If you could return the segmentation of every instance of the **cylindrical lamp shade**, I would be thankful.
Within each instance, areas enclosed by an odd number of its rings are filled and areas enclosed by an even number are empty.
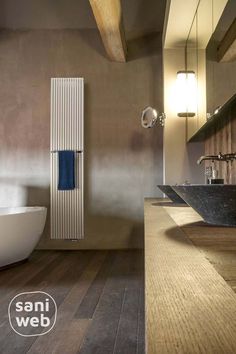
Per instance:
[[[196,115],[197,109],[197,85],[196,81],[195,72],[193,71],[181,71],[177,72],[176,88],[176,92],[177,98],[176,96],[177,108],[177,113],[179,117],[193,117]]]

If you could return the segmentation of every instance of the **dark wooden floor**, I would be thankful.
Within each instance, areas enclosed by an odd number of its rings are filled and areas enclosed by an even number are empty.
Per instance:
[[[133,251],[37,251],[31,256],[30,261],[17,267],[6,270],[0,271],[0,353],[9,354],[15,353],[22,354],[28,353],[33,354],[41,353],[46,354],[56,353],[65,354],[79,353],[84,354],[107,354],[111,353],[118,354],[141,354],[145,353],[144,336],[144,294],[143,271],[143,251]],[[22,337],[13,332],[9,325],[7,310],[10,301],[17,293],[36,290],[46,291],[55,298],[58,308],[58,319],[52,332],[40,337]]]

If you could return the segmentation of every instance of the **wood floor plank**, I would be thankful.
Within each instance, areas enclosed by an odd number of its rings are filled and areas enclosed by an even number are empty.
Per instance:
[[[62,272],[64,268],[67,265],[68,261],[64,260],[64,263],[62,263],[61,259],[61,255],[60,253],[53,258],[50,257],[50,263],[45,262],[42,266],[39,271],[29,277],[29,278],[26,282],[20,283],[20,281],[16,281],[16,286],[12,288],[11,292],[7,294],[4,298],[0,300],[0,326],[4,327],[4,323],[8,322],[8,317],[7,308],[8,304],[13,297],[19,293],[27,291],[44,290],[45,286],[50,279],[57,279],[57,276],[60,275],[60,268]],[[1,340],[5,338],[7,329],[5,325],[5,331],[0,331],[0,346],[1,344]],[[38,283],[34,280],[37,279]],[[27,279],[27,276],[24,277]],[[65,255],[62,256],[65,257]]]
[[[110,274],[112,261],[114,256],[113,252],[109,252],[104,262],[101,266],[99,271],[98,272],[96,277],[91,285],[88,290],[75,315],[75,318],[86,319],[90,319],[93,317],[94,313],[95,310],[99,300],[108,276]]]
[[[114,291],[109,292],[108,288],[107,291],[105,290],[101,300],[100,301],[90,328],[90,330],[86,335],[81,349],[78,353],[85,354],[94,353],[101,354],[106,353],[108,354],[113,352],[114,345],[120,316],[120,312],[122,307],[124,293],[124,289],[118,289]]]
[[[80,348],[82,339],[90,322],[82,320],[77,320],[73,319],[74,315],[76,312],[87,291],[94,279],[100,267],[103,262],[107,252],[94,252],[94,256],[85,269],[75,282],[64,300],[58,308],[58,316],[56,325],[53,331],[46,336],[38,337],[27,353],[31,354],[55,353],[65,353],[61,351],[66,345],[67,342],[69,348],[73,347],[73,351],[70,353],[76,353]],[[72,322],[72,330],[75,335],[73,337],[68,331],[68,326],[69,328]],[[76,330],[76,325],[78,333],[77,335],[74,333]],[[43,347],[44,352],[41,351]],[[68,333],[68,336],[65,334]]]
[[[47,258],[48,257],[50,253],[45,251],[39,252],[41,251],[36,251],[32,253],[32,255],[23,263],[19,264],[19,263],[14,266],[9,265],[9,266],[2,269],[0,269],[0,278],[1,284],[7,284],[13,278],[17,278],[24,268],[29,268],[29,262],[30,264],[30,265],[40,263],[40,262],[43,257]]]
[[[53,253],[49,256],[41,258],[39,264],[28,262],[27,267],[21,266],[19,267],[20,271],[18,274],[18,276],[13,283],[11,281],[5,288],[5,284],[1,284],[0,289],[1,289],[0,308],[0,329],[1,327],[0,336],[0,342],[11,330],[8,324],[8,313],[7,311],[9,303],[14,296],[20,293],[25,291],[25,285],[40,272],[47,269],[55,259],[59,257],[59,254],[52,252]],[[1,272],[0,277],[1,279]],[[18,271],[18,269],[15,270]]]
[[[24,287],[27,288],[35,288],[35,287],[39,288],[44,287],[49,283],[49,284],[55,280],[59,279],[62,275],[65,272],[71,267],[70,262],[68,262],[68,259],[74,257],[73,253],[69,254],[68,252],[66,253],[61,253],[59,259],[55,259],[50,265],[51,266],[46,269],[44,269],[26,283]]]
[[[142,285],[142,256],[140,252],[124,251],[60,251],[56,252],[47,252],[33,255],[31,262],[11,270],[7,270],[8,274],[12,275],[12,280],[1,273],[7,284],[4,289],[2,283],[0,286],[3,296],[0,300],[0,353],[9,354],[50,354],[99,353],[106,354],[113,353],[115,343],[119,344],[121,340],[121,334],[126,332],[126,344],[136,336],[138,340],[140,309],[135,314],[127,304],[131,303],[132,308],[140,306],[135,299],[135,306],[131,301],[139,295]],[[7,308],[9,300],[18,292],[35,290],[46,291],[54,297],[58,306],[58,319],[53,331],[44,336],[27,338],[19,336],[12,331],[8,323]],[[84,303],[87,307],[86,311],[93,318],[87,319],[76,318],[75,315],[86,297]],[[98,292],[92,297],[92,290]],[[140,350],[138,354],[145,354]],[[111,272],[107,271],[110,266]],[[122,303],[124,311],[122,313]]]
[[[59,306],[70,289],[69,285],[71,286],[75,279],[78,271],[82,272],[85,266],[89,261],[84,252],[79,253],[73,252],[67,252],[62,256],[59,264],[55,264],[55,268],[51,271],[40,275],[36,277],[40,284],[36,284],[34,279],[30,281],[30,286],[34,285],[36,290],[42,290],[47,292],[53,297],[56,302],[57,306]],[[13,350],[20,354],[26,353],[32,345],[35,340],[35,337],[20,337],[11,330],[8,334],[4,333],[4,337],[2,337],[2,332],[0,335],[0,348],[2,348],[3,352],[8,354]],[[33,287],[29,290],[27,282],[27,290],[32,291]],[[29,298],[30,301],[30,295]]]
[[[88,354],[97,353],[95,354],[113,353],[118,326],[123,302],[127,273],[127,256],[124,252],[120,252],[115,255],[113,264],[111,270],[111,272],[105,286],[96,309],[92,323],[89,331],[86,335],[79,354]]]
[[[61,337],[60,335],[61,340],[54,342],[55,344],[54,348],[50,351],[46,351],[46,353],[59,354],[76,354],[80,349],[82,342],[87,330],[88,330],[91,323],[91,320],[83,319],[71,319],[71,320],[68,324],[68,326],[61,329]],[[66,337],[66,341],[61,339]],[[40,353],[41,354],[45,354],[45,351]],[[31,353],[36,354],[36,351]]]
[[[34,277],[39,273],[59,256],[59,253],[55,252],[48,254],[48,252],[43,251],[39,253],[37,258],[31,257],[29,261],[17,267],[7,269],[0,272],[0,303],[5,297],[10,296],[10,292],[11,293],[17,292],[17,289],[20,288],[27,282]]]
[[[144,302],[144,281],[143,274],[144,276],[143,252],[139,250],[130,251],[130,259],[128,273],[128,280],[126,283],[124,299],[116,339],[114,350],[114,353],[124,354],[140,353],[144,354],[143,346],[144,340]]]
[[[144,308],[145,310],[144,295],[144,280],[142,280],[142,286],[140,287],[139,294],[139,305],[138,324],[137,344],[137,354],[144,354],[145,352],[145,313]]]
[[[116,339],[114,349],[114,354],[136,354],[137,350],[138,325],[139,303],[139,289],[134,288],[128,289],[126,288],[125,290],[123,303],[120,318]]]

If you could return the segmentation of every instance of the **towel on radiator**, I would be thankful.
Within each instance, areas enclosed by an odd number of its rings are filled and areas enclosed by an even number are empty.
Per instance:
[[[63,150],[58,152],[59,158],[59,173],[58,190],[73,190],[75,187],[75,162],[74,151],[67,150]]]

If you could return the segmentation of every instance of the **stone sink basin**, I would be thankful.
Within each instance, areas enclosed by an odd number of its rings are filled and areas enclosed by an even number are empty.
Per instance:
[[[186,203],[190,206],[203,218],[205,222],[215,225],[230,226],[236,226],[236,185],[211,184],[213,185],[186,185],[174,186],[172,187],[180,197],[184,199]]]
[[[182,204],[186,204],[186,203],[173,189],[170,185],[157,185],[157,186],[163,193],[167,195],[170,200],[175,203]]]

